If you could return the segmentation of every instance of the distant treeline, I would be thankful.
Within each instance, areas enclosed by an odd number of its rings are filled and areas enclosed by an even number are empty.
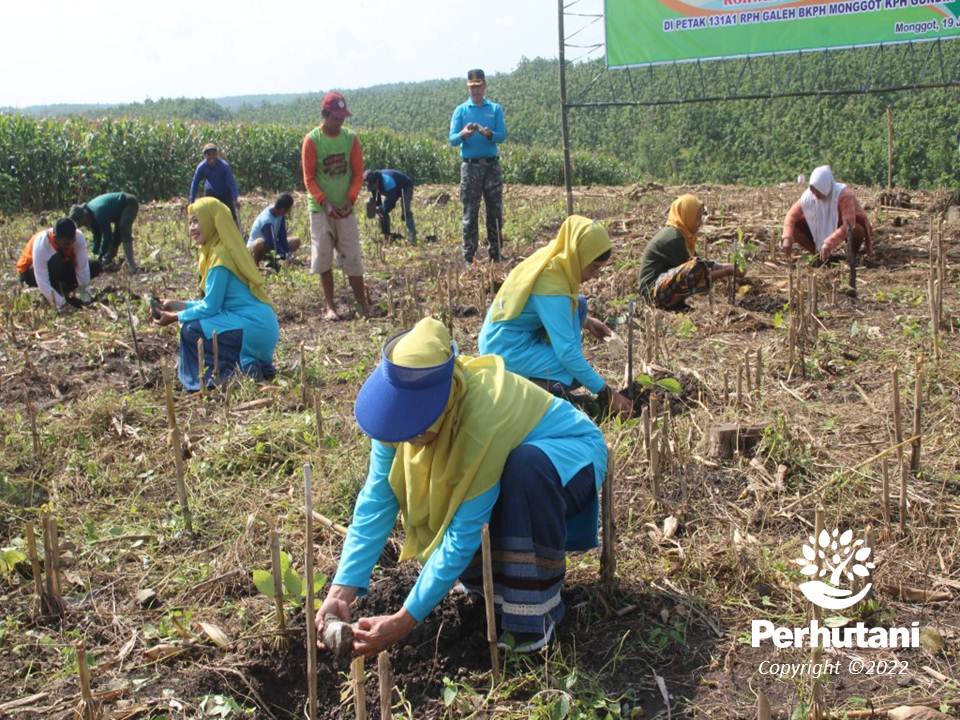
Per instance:
[[[955,185],[958,177],[957,131],[960,127],[960,91],[954,88],[872,95],[705,103],[654,108],[573,109],[571,113],[575,183],[582,184],[655,180],[668,183],[723,183],[757,185],[791,180],[820,164],[830,163],[841,180],[864,184],[887,183],[887,106],[892,108],[895,128],[894,183],[909,188]],[[0,205],[49,206],[99,189],[123,187],[149,198],[182,194],[202,143],[213,138],[222,144],[244,187],[287,188],[300,185],[297,150],[302,133],[319,122],[320,92],[268,104],[271,96],[237,97],[221,100],[179,98],[83,111],[84,120],[34,122],[20,117],[0,117]],[[388,85],[345,91],[353,125],[360,130],[369,165],[392,166],[411,172],[418,182],[456,182],[457,152],[446,144],[450,113],[467,96],[463,78]],[[562,183],[557,61],[524,59],[513,72],[488,76],[489,96],[504,105],[509,137],[503,148],[505,173],[509,182],[547,184]],[[794,65],[793,73],[808,74],[820,86],[854,87],[874,73],[871,51],[836,52],[826,79],[820,63]],[[669,96],[676,92],[676,68],[660,67],[632,76],[614,70],[602,78],[602,95],[630,98],[634,79],[642,79],[648,96]],[[805,78],[784,76],[784,66],[770,58],[753,59],[741,90],[782,85]],[[928,80],[912,62],[884,69],[893,85]],[[603,70],[598,61],[570,66],[570,86],[582,87]],[[960,42],[946,42],[936,48],[940,64],[947,69],[960,65]],[[39,162],[46,170],[42,177],[32,170]]]
[[[129,191],[145,201],[185,196],[205,142],[215,141],[234,169],[242,193],[257,188],[269,191],[303,189],[299,146],[309,127],[277,124],[206,123],[136,119],[35,119],[24,116],[0,116],[0,210],[65,208],[72,203],[109,190]],[[422,133],[401,134],[388,130],[364,130],[359,134],[367,167],[401,167],[418,183],[451,183],[459,181],[458,153],[446,143]],[[529,184],[558,184],[562,182],[562,154],[555,150],[509,144],[502,153],[505,181]],[[630,178],[624,165],[611,157],[582,153],[577,159],[578,182],[585,184],[621,184]]]

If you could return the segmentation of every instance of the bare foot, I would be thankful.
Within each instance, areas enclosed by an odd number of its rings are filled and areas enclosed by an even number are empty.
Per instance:
[[[336,321],[340,319],[340,317],[334,308],[328,306],[324,314],[323,319],[329,321]]]

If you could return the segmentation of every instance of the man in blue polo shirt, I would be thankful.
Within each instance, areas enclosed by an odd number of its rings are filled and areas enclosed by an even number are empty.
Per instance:
[[[238,186],[231,167],[226,161],[219,157],[218,148],[214,143],[208,143],[203,148],[204,159],[197,167],[194,174],[189,193],[189,200],[191,204],[196,200],[201,181],[203,182],[204,195],[215,197],[228,207],[236,223],[240,228],[237,208],[238,200]]]
[[[463,246],[464,260],[468,265],[472,264],[478,245],[478,219],[481,198],[486,208],[486,227],[489,257],[494,262],[501,261],[502,201],[503,182],[497,145],[506,139],[506,129],[502,108],[485,97],[486,86],[484,70],[474,69],[468,72],[467,85],[470,98],[454,110],[451,120],[449,141],[452,146],[459,146],[462,160],[461,169],[460,194],[463,207]]]

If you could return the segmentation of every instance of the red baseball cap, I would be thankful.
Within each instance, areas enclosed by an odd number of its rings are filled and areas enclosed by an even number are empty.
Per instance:
[[[347,108],[344,96],[340,92],[330,91],[324,97],[322,103],[322,111],[330,113],[334,117],[342,119],[352,116],[352,114]]]

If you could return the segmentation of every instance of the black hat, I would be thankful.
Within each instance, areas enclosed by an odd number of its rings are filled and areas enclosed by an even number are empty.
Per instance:
[[[485,72],[481,69],[470,69],[467,74],[468,85],[479,85],[485,83]]]
[[[54,227],[54,235],[58,238],[74,238],[77,230],[76,225],[73,220],[65,217],[57,221]]]

